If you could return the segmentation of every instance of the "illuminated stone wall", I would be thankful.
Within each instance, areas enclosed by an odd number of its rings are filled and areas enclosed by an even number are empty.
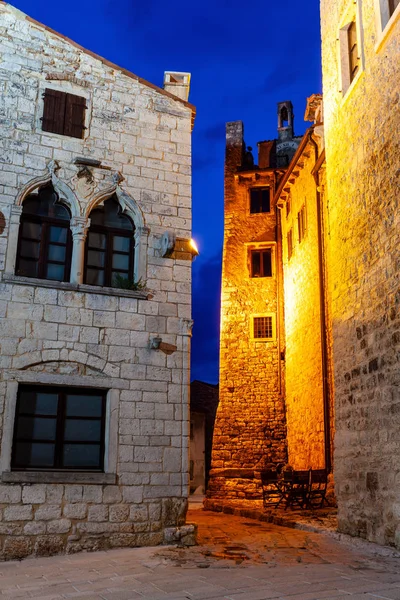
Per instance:
[[[280,263],[280,246],[277,242],[275,206],[271,205],[270,213],[250,214],[250,188],[261,186],[271,186],[271,200],[274,193],[276,170],[270,168],[241,170],[243,145],[243,127],[241,122],[227,124],[227,149],[225,171],[225,217],[222,289],[220,366],[220,398],[214,432],[212,465],[208,493],[211,498],[252,498],[260,495],[259,472],[268,463],[285,463],[287,459],[285,418],[279,340],[282,330],[281,312],[282,302],[281,273],[276,266]],[[272,249],[273,263],[273,277],[254,278],[250,277],[250,264],[249,253],[252,247],[257,248],[269,243]],[[269,341],[253,341],[251,333],[252,314],[272,314],[276,324],[273,339]]]
[[[296,469],[325,468],[325,463],[322,352],[322,333],[321,328],[319,256],[318,241],[317,193],[315,180],[311,172],[315,164],[315,150],[309,141],[287,184],[288,193],[283,195],[284,203],[281,211],[283,248],[286,357],[286,401],[288,440],[288,463]],[[305,231],[303,239],[299,240],[298,218],[299,212],[305,208]],[[287,235],[292,231],[293,249],[290,259],[288,255]]]
[[[339,530],[381,543],[400,545],[400,470],[399,321],[400,220],[398,208],[399,190],[399,128],[400,32],[399,7],[382,34],[379,6],[384,7],[386,3],[369,0],[350,4],[344,1],[322,0],[322,52],[329,214],[329,267],[332,304],[336,424],[335,451],[335,478],[339,512]],[[344,95],[337,56],[339,28],[345,26],[351,16],[345,13],[350,9],[355,11],[359,34],[359,53],[363,58],[356,79]]]

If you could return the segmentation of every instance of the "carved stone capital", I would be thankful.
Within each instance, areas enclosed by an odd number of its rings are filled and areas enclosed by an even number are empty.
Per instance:
[[[12,205],[11,209],[10,220],[10,224],[19,224],[20,220],[20,217],[22,213],[23,208],[22,205]]]
[[[182,335],[190,337],[192,336],[192,329],[194,322],[193,320],[189,319],[182,319],[184,318],[180,319],[180,327],[179,327],[181,335]]]
[[[85,242],[87,231],[90,226],[90,219],[83,217],[72,217],[70,223],[70,227],[73,237],[81,240]]]

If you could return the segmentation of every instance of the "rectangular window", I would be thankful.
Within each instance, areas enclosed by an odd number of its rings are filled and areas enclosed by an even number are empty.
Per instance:
[[[356,22],[352,21],[348,27],[347,32],[348,47],[349,65],[350,83],[354,80],[359,68],[359,61],[358,50],[357,35]]]
[[[287,234],[287,246],[288,260],[290,260],[293,254],[293,236],[292,229],[290,229]]]
[[[272,315],[268,316],[253,316],[253,339],[273,339],[274,335],[273,319]]]
[[[251,277],[255,278],[262,277],[272,277],[272,248],[265,248],[267,249],[253,250],[251,252]]]
[[[303,239],[304,239],[306,231],[306,216],[305,205],[304,205],[299,212],[298,215],[297,219],[298,223],[298,237],[300,243]]]
[[[68,388],[27,385],[21,385],[18,390],[12,457],[12,470],[72,470],[103,471],[104,463],[104,445],[105,425],[106,391],[77,388]]]
[[[270,196],[271,192],[270,187],[258,187],[250,189],[250,213],[253,214],[262,213],[266,213],[270,212]]]
[[[289,197],[286,202],[286,217],[288,217],[291,211],[291,202]]]
[[[82,139],[84,137],[85,123],[86,98],[75,95],[47,88],[46,89],[43,96],[44,100],[44,105],[42,121],[42,130],[45,131]]]

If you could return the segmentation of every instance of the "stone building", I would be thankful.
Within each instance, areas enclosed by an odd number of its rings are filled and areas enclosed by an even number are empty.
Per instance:
[[[191,129],[195,109],[187,102],[190,74],[166,72],[164,91],[83,48],[0,1],[0,111],[1,145],[0,170],[0,412],[0,557],[9,558],[119,546],[152,545],[163,541],[171,528],[184,524],[189,482],[189,368],[191,323]]]
[[[260,493],[260,473],[267,463],[287,463],[286,425],[284,397],[284,368],[283,291],[281,244],[275,197],[276,190],[301,139],[294,136],[293,109],[291,102],[278,103],[278,139],[258,143],[258,166],[245,148],[242,122],[227,123],[226,132],[224,239],[222,286],[220,368],[220,384],[219,403],[213,441],[213,456],[208,495],[213,498],[257,498]]]
[[[243,167],[242,126],[228,123],[225,180],[225,227],[221,322],[221,401],[217,416],[209,506],[221,499],[260,497],[259,472],[267,462],[276,463],[286,460],[297,469],[324,467],[334,475],[339,531],[400,547],[399,438],[399,247],[399,82],[400,8],[398,0],[321,0],[321,10],[324,111],[318,94],[309,98],[305,117],[314,124],[306,131],[287,169],[276,167],[267,182],[268,171]],[[269,213],[253,218],[251,204],[254,187],[274,186]],[[259,334],[253,322],[261,316],[265,343],[253,339]],[[260,263],[264,246],[273,258],[271,270],[268,257],[261,270]]]
[[[359,0],[351,2],[343,0],[321,0],[322,56],[329,240],[327,257],[332,329],[335,397],[335,437],[334,470],[339,530],[380,543],[400,545],[400,411],[399,377],[400,313],[399,278],[400,258],[399,177],[400,115],[399,109],[400,51],[400,6],[398,0]]]

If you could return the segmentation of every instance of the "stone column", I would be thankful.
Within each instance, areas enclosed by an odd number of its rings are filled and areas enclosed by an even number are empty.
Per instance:
[[[71,265],[71,272],[70,279],[71,283],[75,283],[79,284],[83,282],[84,262],[85,241],[87,235],[87,231],[90,226],[90,219],[83,217],[72,217],[70,224],[70,226],[73,238],[73,245]]]
[[[149,232],[150,232],[149,228],[145,226],[138,226],[135,230],[134,238],[135,242],[134,270],[135,277],[135,281],[142,279],[142,282],[145,282],[147,278],[147,249]]]
[[[19,234],[20,218],[22,211],[22,205],[13,205],[11,208],[10,220],[9,225],[7,250],[5,268],[5,273],[10,274],[14,274],[15,270],[18,240]]]

